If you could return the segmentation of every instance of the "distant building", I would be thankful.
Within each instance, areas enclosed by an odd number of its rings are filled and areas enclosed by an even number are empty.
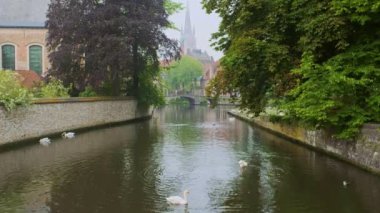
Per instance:
[[[183,55],[188,55],[200,61],[203,65],[203,76],[199,79],[201,87],[201,91],[196,91],[196,94],[193,95],[198,95],[205,96],[204,90],[209,80],[215,77],[217,71],[216,67],[216,63],[211,55],[210,57],[207,52],[200,49],[197,49],[196,40],[195,30],[195,26],[192,26],[191,21],[190,14],[189,3],[187,3],[186,15],[185,20],[185,25],[181,32],[181,37],[180,41],[181,45],[181,50]]]
[[[187,4],[186,14],[185,21],[185,27],[182,29],[181,34],[181,50],[183,54],[188,55],[192,50],[196,49],[196,48],[195,27],[192,26],[190,17],[190,13],[189,4]]]
[[[49,68],[48,51],[47,53],[46,43],[47,29],[45,28],[46,14],[50,0],[0,0],[0,70],[8,69],[9,70],[31,70],[41,75],[45,74]]]

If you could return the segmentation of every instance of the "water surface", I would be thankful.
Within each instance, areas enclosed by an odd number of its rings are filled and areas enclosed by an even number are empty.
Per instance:
[[[71,140],[55,138],[51,146],[45,147],[38,144],[0,153],[0,212],[322,212],[380,212],[380,178],[350,165],[299,146],[235,119],[230,119],[226,112],[228,108],[209,109],[205,107],[187,108],[169,107],[155,112],[153,120],[79,133],[76,138]],[[172,206],[166,203],[165,198],[171,195],[181,195],[184,189],[190,189],[189,206]],[[237,162],[242,159],[249,163],[246,169],[240,169]],[[344,188],[342,184],[343,179],[351,184]]]

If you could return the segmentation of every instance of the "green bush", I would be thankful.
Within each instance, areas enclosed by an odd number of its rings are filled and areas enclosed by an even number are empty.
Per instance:
[[[44,83],[40,86],[35,89],[34,92],[35,97],[42,98],[53,98],[66,97],[70,97],[69,92],[69,88],[64,87],[63,83],[59,80],[54,78],[51,78],[48,83]]]
[[[208,105],[208,101],[206,100],[202,100],[201,102],[200,100],[200,105],[203,106],[207,106]]]
[[[112,87],[112,83],[105,81],[103,81],[99,87],[97,88],[97,92],[98,91],[100,96],[113,96]]]
[[[32,98],[32,94],[26,89],[22,87],[15,73],[16,72],[8,71],[0,71],[0,105],[4,106],[6,110],[10,111],[11,110],[18,106],[24,106],[30,104],[30,102]]]
[[[87,86],[84,91],[79,94],[79,97],[94,97],[98,96],[97,94],[91,86]]]

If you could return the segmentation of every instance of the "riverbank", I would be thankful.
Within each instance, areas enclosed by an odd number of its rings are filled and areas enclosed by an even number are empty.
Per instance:
[[[288,124],[279,122],[273,123],[269,121],[269,117],[264,116],[254,117],[242,111],[236,110],[230,110],[229,114],[254,124],[259,127],[308,147],[322,152],[348,162],[366,170],[380,175],[380,124],[368,124],[364,125],[358,138],[354,141],[337,140],[330,134],[322,130],[310,130],[295,124]]]
[[[69,131],[99,126],[121,123],[140,119],[149,118],[152,114],[152,109],[148,108],[139,108],[136,100],[130,97],[122,98],[108,98],[99,97],[95,98],[72,98],[42,99],[36,100],[32,105],[25,107],[21,107],[11,111],[6,111],[0,107],[0,130],[1,134],[0,141],[0,147],[18,142],[36,139],[46,136],[55,135],[65,131]]]

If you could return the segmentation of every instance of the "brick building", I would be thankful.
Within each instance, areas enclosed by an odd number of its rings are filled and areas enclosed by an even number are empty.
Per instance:
[[[49,68],[48,52],[46,46],[46,40],[47,30],[45,27],[46,13],[50,0],[40,0],[36,1],[24,0],[0,0],[0,70],[31,70],[41,75],[45,74]]]

